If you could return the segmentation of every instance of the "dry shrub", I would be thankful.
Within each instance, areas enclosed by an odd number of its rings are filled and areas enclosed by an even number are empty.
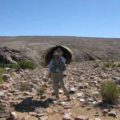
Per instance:
[[[4,73],[4,69],[2,68],[0,68],[0,84],[3,83],[3,79],[2,74]]]
[[[120,62],[108,61],[109,62],[104,62],[102,66],[103,69],[110,68],[120,67]]]
[[[108,81],[104,81],[101,85],[101,91],[100,91],[103,101],[109,103],[114,103],[118,100],[120,93],[120,89],[118,85],[114,82],[111,80],[106,80]]]

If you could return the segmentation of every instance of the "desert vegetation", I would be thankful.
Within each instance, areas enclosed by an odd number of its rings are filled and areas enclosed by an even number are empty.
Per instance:
[[[101,85],[101,93],[100,91],[103,101],[103,102],[107,102],[111,104],[117,102],[118,99],[120,95],[120,88],[116,83],[111,80],[108,80],[104,81]]]
[[[104,62],[102,67],[105,69],[107,68],[111,68],[120,67],[120,62],[118,61],[106,61],[108,62]]]
[[[4,82],[3,81],[2,75],[4,71],[4,69],[0,67],[0,84]]]
[[[19,61],[18,63],[18,67],[24,69],[35,69],[37,65],[33,62],[29,61]]]

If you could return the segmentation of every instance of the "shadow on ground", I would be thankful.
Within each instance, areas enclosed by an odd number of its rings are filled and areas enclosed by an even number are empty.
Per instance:
[[[114,108],[119,104],[115,103],[109,103],[105,102],[101,102],[97,104],[93,107],[97,107],[101,109],[110,109]]]
[[[53,105],[53,99],[52,98],[48,98],[48,99],[41,101],[43,100],[38,101],[36,100],[32,100],[32,98],[27,98],[20,103],[14,106],[15,110],[21,112],[33,112],[36,108],[40,107],[38,108],[46,108],[50,106],[52,103]]]

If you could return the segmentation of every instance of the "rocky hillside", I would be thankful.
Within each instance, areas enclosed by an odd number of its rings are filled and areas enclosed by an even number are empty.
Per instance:
[[[108,38],[96,38],[78,37],[63,37],[57,36],[59,37],[51,36],[46,37],[44,36],[20,36],[17,37],[0,37],[0,45],[1,47],[6,46],[17,49],[24,52],[26,54],[30,56],[34,59],[39,62],[40,58],[41,60],[41,55],[43,51],[50,47],[54,45],[62,44],[67,46],[71,48],[73,50],[76,62],[77,61],[91,60],[98,59],[109,59],[120,60],[120,39]]]

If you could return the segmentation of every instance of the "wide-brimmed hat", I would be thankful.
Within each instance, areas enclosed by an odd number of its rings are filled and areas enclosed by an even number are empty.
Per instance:
[[[56,55],[58,53],[55,53],[55,51],[58,49],[56,48],[60,48],[61,49],[63,54],[62,55],[66,60],[66,64],[68,64],[72,61],[73,55],[73,53],[71,49],[63,45],[56,45],[58,46],[54,46],[46,50],[46,51],[44,55],[45,63],[47,66],[53,57],[54,56],[54,52]]]

